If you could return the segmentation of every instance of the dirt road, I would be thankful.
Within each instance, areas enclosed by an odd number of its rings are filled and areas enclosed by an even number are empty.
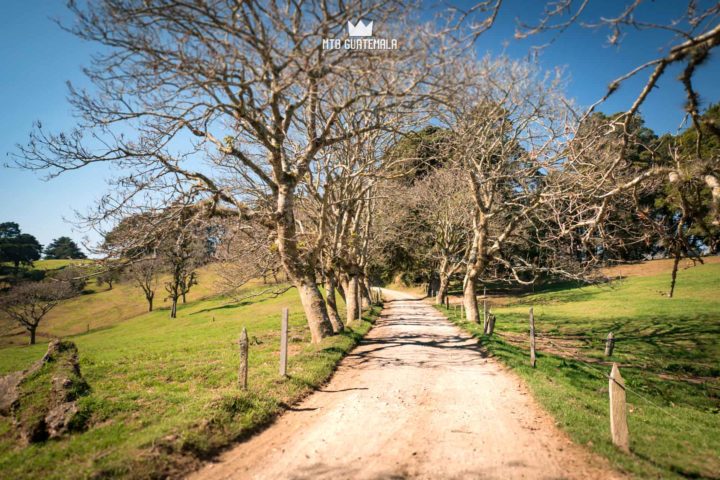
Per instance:
[[[484,358],[474,341],[424,302],[398,292],[386,291],[386,309],[366,340],[345,359],[328,385],[285,414],[267,430],[232,449],[190,477],[194,479],[397,479],[412,478],[435,479],[509,479],[513,478],[562,479],[604,479],[621,477],[611,471],[605,462],[572,443],[556,428],[552,419],[539,409],[518,378],[494,360]]]

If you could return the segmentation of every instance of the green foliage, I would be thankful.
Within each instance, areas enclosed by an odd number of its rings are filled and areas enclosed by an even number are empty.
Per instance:
[[[46,248],[44,252],[46,259],[85,259],[86,255],[82,252],[76,243],[70,238],[62,235],[61,237],[54,239]]]
[[[681,271],[677,298],[669,299],[659,294],[666,282],[666,274],[629,278],[607,286],[570,288],[518,298],[508,306],[492,308],[497,317],[496,335],[490,338],[482,335],[482,326],[463,322],[453,310],[447,312],[451,319],[479,338],[488,351],[514,369],[528,384],[537,398],[574,440],[608,457],[615,466],[640,478],[713,478],[720,469],[720,437],[716,434],[720,410],[720,345],[717,340],[720,330],[720,264],[709,264]],[[618,362],[628,385],[629,423],[632,453],[628,456],[612,446],[609,429],[607,389],[611,361]],[[528,308],[534,306],[538,346],[537,369],[529,367],[528,332]],[[611,330],[616,338],[615,354],[609,360],[604,357],[604,339]]]
[[[701,116],[701,121],[700,158],[716,158],[720,150],[720,138],[713,130],[712,125],[717,129],[720,125],[720,103],[711,105]],[[694,125],[677,136],[677,140],[684,157],[694,158],[696,155],[696,148],[698,140],[698,132]]]
[[[21,233],[18,223],[10,222],[0,223],[0,263],[7,262],[14,264],[16,274],[20,265],[32,265],[32,262],[40,259],[40,255],[42,251],[42,246],[33,235]]]
[[[444,143],[448,133],[445,129],[433,126],[428,126],[418,131],[409,133],[388,150],[385,161],[396,164],[389,173],[404,173],[401,181],[411,184],[415,181],[424,177],[431,171],[442,166],[447,163],[443,150]]]

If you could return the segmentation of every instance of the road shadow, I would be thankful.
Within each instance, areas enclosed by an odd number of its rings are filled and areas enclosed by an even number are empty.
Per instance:
[[[385,303],[390,303],[377,320],[372,334],[363,339],[355,350],[347,356],[349,364],[355,367],[376,368],[391,366],[400,366],[430,368],[453,368],[481,364],[487,356],[486,352],[473,337],[463,334],[440,313],[419,299],[396,299]]]

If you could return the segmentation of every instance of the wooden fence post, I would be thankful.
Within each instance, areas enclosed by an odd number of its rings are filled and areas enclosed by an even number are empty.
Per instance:
[[[485,333],[487,330],[487,302],[486,291],[486,287],[484,287],[483,294],[483,329]]]
[[[239,388],[244,390],[247,389],[248,383],[248,364],[249,344],[247,332],[245,327],[243,327],[239,342],[240,356],[240,361],[238,379]]]
[[[488,313],[487,331],[487,335],[492,336],[494,331],[495,324],[496,318],[492,313]]]
[[[483,316],[485,317],[487,314],[487,301],[486,292],[486,288],[484,285],[483,292]]]
[[[446,295],[445,299],[446,309],[448,309],[448,311],[450,307],[449,296]]]
[[[614,349],[614,342],[615,342],[613,333],[609,332],[607,336],[605,348],[605,352],[604,353],[606,357],[612,356]]]
[[[287,365],[288,343],[288,328],[289,308],[283,308],[282,312],[281,331],[280,354],[280,367],[279,372],[282,377],[287,376]]]
[[[532,306],[529,311],[530,335],[530,362],[532,367],[535,368],[536,366],[536,360],[535,337],[534,312]]]
[[[611,433],[613,444],[625,452],[629,452],[629,435],[627,422],[626,401],[625,382],[621,375],[617,364],[614,362],[609,379],[610,427],[611,425]]]

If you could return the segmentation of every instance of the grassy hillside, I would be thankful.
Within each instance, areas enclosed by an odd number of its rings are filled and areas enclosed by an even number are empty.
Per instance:
[[[454,321],[479,337],[491,353],[511,367],[525,379],[537,398],[556,418],[573,439],[607,456],[617,466],[641,478],[720,478],[720,298],[720,264],[713,263],[679,271],[675,299],[664,297],[669,280],[667,262],[651,262],[633,267],[623,267],[626,278],[605,286],[561,289],[536,295],[502,299],[503,306],[492,308],[497,317],[496,334],[492,338],[484,337],[477,325],[464,323],[453,307],[448,313]],[[611,444],[608,415],[608,378],[611,362],[618,362],[628,385],[629,422],[632,454],[621,454]],[[537,369],[529,368],[528,309],[534,306],[539,355]],[[615,354],[608,360],[603,354],[605,337],[611,330],[616,338]]]
[[[267,423],[282,409],[325,381],[338,361],[370,327],[369,321],[358,322],[354,329],[313,346],[296,292],[290,291],[278,297],[258,297],[239,305],[227,306],[227,299],[217,298],[193,302],[179,308],[178,319],[170,319],[164,310],[146,313],[120,321],[102,320],[108,324],[87,333],[68,337],[78,345],[82,373],[90,385],[91,393],[80,400],[80,406],[90,419],[90,430],[62,439],[22,448],[13,434],[8,420],[0,418],[0,478],[85,478],[103,476],[143,478],[182,473],[219,448]],[[116,319],[130,314],[123,311],[126,289],[117,286],[112,291],[93,294],[63,306],[48,329],[71,331],[77,323],[73,315],[102,315],[109,303],[120,311]],[[0,372],[4,373],[26,367],[43,355],[47,345],[5,347],[0,350]],[[280,312],[282,307],[289,307],[291,336],[288,379],[278,378]],[[237,385],[238,353],[237,339],[243,326],[247,327],[251,340],[250,355],[249,392],[239,391]]]
[[[107,327],[147,312],[147,304],[142,291],[129,280],[114,284],[112,290],[108,290],[107,286],[97,286],[92,278],[87,285],[85,293],[59,305],[44,318],[38,330],[38,342],[45,342],[52,338],[83,333],[88,331]],[[198,270],[199,284],[193,287],[188,296],[189,301],[205,298],[216,295],[223,289],[215,266],[209,265]],[[0,346],[25,344],[28,340],[28,332],[0,314]],[[63,260],[42,260],[34,263],[35,269],[56,270],[79,262],[87,264],[93,261]],[[163,286],[164,279],[160,278],[156,292],[155,309],[168,309],[170,304]]]

